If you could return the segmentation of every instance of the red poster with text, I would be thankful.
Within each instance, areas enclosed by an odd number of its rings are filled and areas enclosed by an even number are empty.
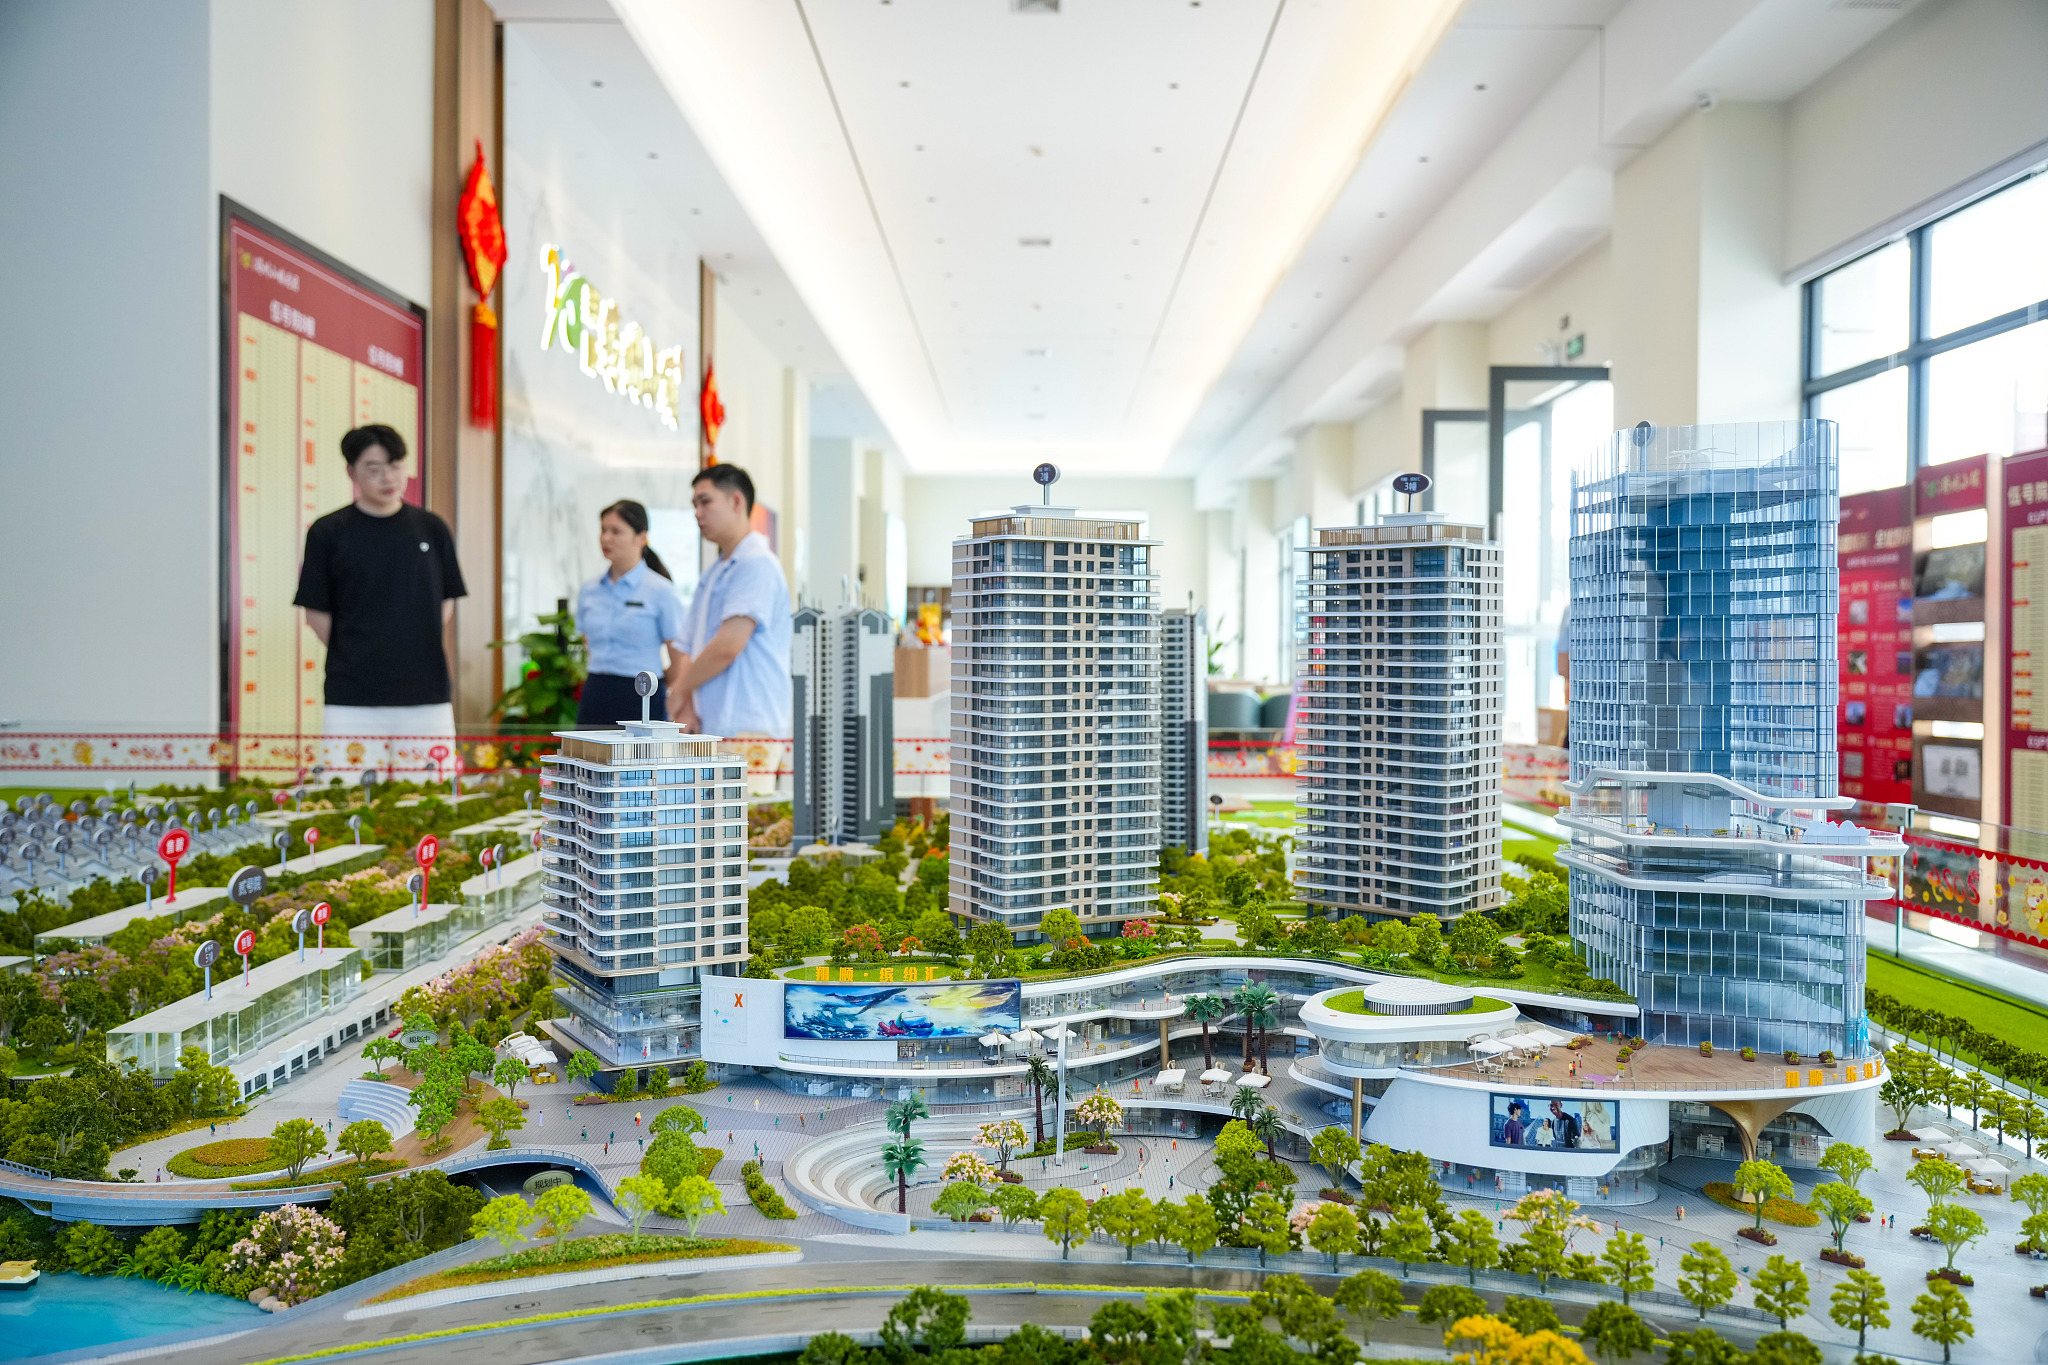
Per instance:
[[[2006,556],[2005,643],[2008,728],[2005,738],[2005,823],[2029,830],[2048,830],[2048,450],[2009,457],[2003,464],[2005,496],[2000,518],[1993,525],[1991,543]]]
[[[1838,626],[1840,693],[1837,717],[1841,794],[1875,806],[1911,802],[1913,652],[1911,611],[1912,545],[1911,489],[1898,487],[1842,497],[1838,552],[1840,595]]]

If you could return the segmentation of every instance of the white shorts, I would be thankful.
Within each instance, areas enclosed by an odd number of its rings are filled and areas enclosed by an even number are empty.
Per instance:
[[[451,702],[412,706],[354,706],[328,705],[324,707],[323,732],[326,736],[349,737],[432,737],[453,738],[456,732]]]

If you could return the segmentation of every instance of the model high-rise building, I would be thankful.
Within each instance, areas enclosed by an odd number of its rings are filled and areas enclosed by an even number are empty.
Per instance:
[[[955,914],[1005,925],[1015,937],[1033,934],[1047,909],[1071,907],[1092,935],[1118,933],[1123,921],[1155,912],[1161,815],[1159,621],[1150,542],[1134,520],[1083,518],[1072,508],[1024,505],[1010,515],[974,521],[970,535],[954,541],[950,908]]]
[[[1206,613],[1201,609],[1171,609],[1161,614],[1161,663],[1162,845],[1180,847],[1191,854],[1207,852],[1207,756]]]
[[[687,734],[668,722],[628,722],[619,730],[560,732],[561,751],[542,760],[543,940],[555,956],[554,1000],[567,1012],[552,1025],[612,1067],[660,1064],[699,1056],[702,978],[739,974],[747,958],[745,765],[721,750],[718,737]]]
[[[870,608],[845,607],[832,611],[806,606],[794,613],[792,645],[793,714],[795,718],[793,846],[876,841],[894,822],[893,722],[895,630],[886,612]]]
[[[1570,923],[1594,976],[1613,979],[1639,1001],[1644,1035],[1670,1043],[1859,1055],[1863,1050],[1864,902],[1890,895],[1888,884],[1869,875],[1868,857],[1898,854],[1900,842],[1826,820],[1825,811],[1855,804],[1837,794],[1837,455],[1834,423],[1811,421],[1716,427],[1637,428],[1619,433],[1572,480],[1570,736],[1573,803],[1559,821],[1570,829]]]
[[[1450,524],[1437,512],[1385,515],[1375,527],[1319,528],[1297,588],[1296,697],[1298,864],[1302,899],[1331,916],[1408,917],[1426,912],[1445,920],[1500,903],[1500,741],[1502,717],[1501,554],[1478,527]]]

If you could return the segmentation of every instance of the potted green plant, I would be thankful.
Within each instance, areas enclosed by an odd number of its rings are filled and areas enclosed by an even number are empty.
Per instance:
[[[1783,1051],[1784,1062],[1788,1065],[1797,1065],[1801,1059],[1801,1055],[1796,1049],[1788,1048]]]
[[[1756,1054],[1754,1048],[1746,1046],[1740,1049],[1740,1057],[1746,1062],[1755,1060]]]
[[[1701,1040],[1698,1045],[1698,1049],[1701,1056],[1706,1057],[1710,1057],[1713,1052],[1713,1045],[1710,1040]]]

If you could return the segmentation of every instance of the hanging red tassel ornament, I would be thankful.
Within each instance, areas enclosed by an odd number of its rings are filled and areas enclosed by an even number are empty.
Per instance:
[[[496,313],[487,303],[479,302],[473,306],[471,330],[471,389],[470,418],[472,425],[487,430],[495,428],[497,418],[497,341],[498,327]]]
[[[459,239],[472,283],[480,298],[472,312],[471,423],[484,429],[494,428],[497,417],[497,318],[488,301],[508,252],[493,184],[488,174],[480,140],[476,142],[475,157],[457,206]]]

